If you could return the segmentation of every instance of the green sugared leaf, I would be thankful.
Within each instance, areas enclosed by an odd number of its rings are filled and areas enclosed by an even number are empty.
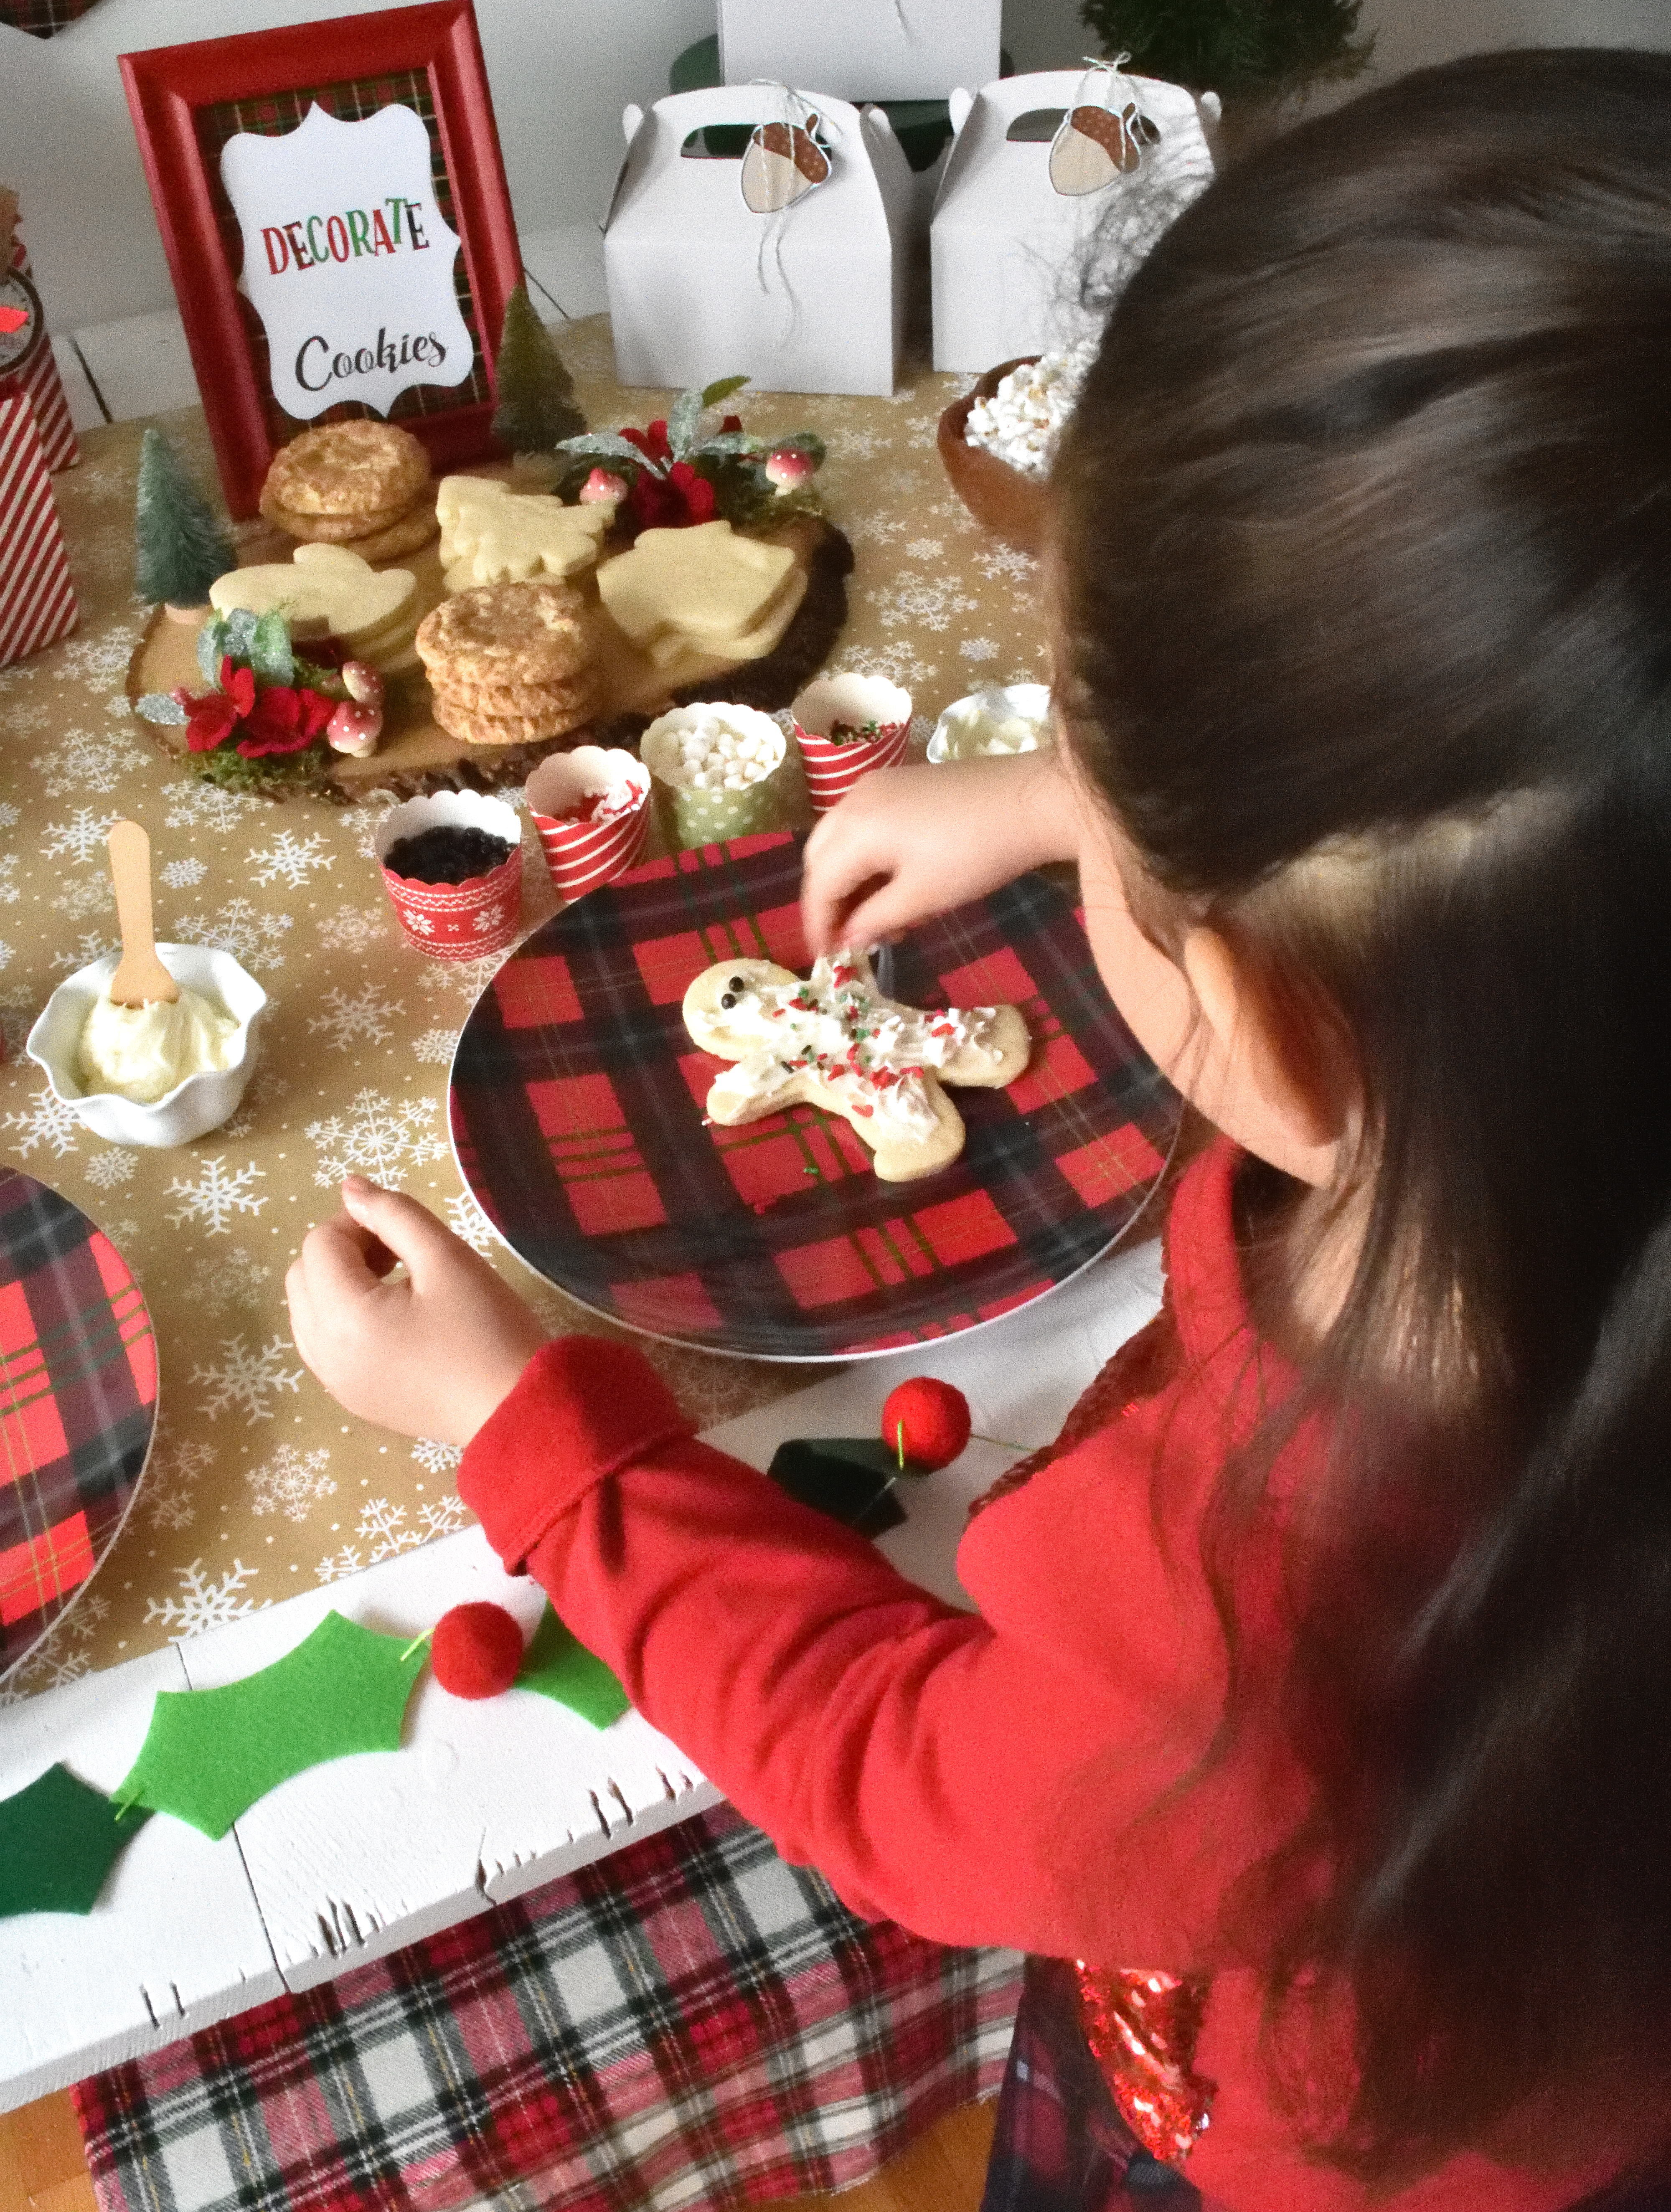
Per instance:
[[[658,474],[661,472],[642,450],[629,441],[613,433],[588,433],[560,441],[555,451],[588,459],[625,460],[636,468],[647,468]]]
[[[717,405],[748,385],[750,380],[746,374],[736,374],[720,379],[702,389],[699,395],[700,405],[704,408]]]
[[[288,623],[282,613],[275,610],[261,616],[256,623],[252,635],[250,656],[252,668],[259,683],[289,686],[294,683],[295,665]]]
[[[148,721],[161,726],[183,726],[188,719],[185,708],[169,694],[150,693],[141,696],[135,703],[135,712]]]
[[[238,607],[225,617],[226,649],[235,660],[249,660],[253,649],[258,620],[251,610]]]
[[[218,613],[210,616],[199,631],[197,642],[197,656],[199,670],[206,684],[212,688],[218,688],[221,661],[228,649],[227,618]]]

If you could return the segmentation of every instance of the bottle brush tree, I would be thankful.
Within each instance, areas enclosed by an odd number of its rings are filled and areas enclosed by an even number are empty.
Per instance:
[[[143,434],[138,471],[135,516],[137,592],[141,599],[190,609],[205,605],[213,581],[238,564],[231,533],[203,498],[172,446],[161,432],[150,427]]]
[[[1082,0],[1081,17],[1109,57],[1127,51],[1133,70],[1145,76],[1229,97],[1294,92],[1313,79],[1351,77],[1368,64],[1373,49],[1374,33],[1358,35],[1360,0]]]
[[[516,453],[550,454],[562,441],[581,434],[587,426],[575,400],[573,381],[554,342],[530,302],[526,283],[518,284],[507,298],[496,366],[498,404],[491,424],[495,437]]]

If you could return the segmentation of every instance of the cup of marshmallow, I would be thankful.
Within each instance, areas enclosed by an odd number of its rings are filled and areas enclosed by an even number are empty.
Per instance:
[[[722,842],[772,826],[778,809],[787,739],[771,716],[741,704],[703,702],[665,714],[648,725],[640,742],[640,756],[653,777],[670,844],[684,848]]]

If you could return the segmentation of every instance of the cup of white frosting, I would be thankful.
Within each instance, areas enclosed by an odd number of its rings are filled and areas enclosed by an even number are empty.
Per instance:
[[[254,1066],[256,1024],[268,1002],[266,994],[228,952],[204,946],[158,944],[157,955],[180,988],[180,1000],[135,1010],[113,1006],[107,993],[120,956],[113,951],[70,976],[55,990],[27,1039],[27,1054],[46,1072],[53,1093],[97,1134],[116,1143],[166,1147],[185,1144],[221,1125],[236,1111]]]

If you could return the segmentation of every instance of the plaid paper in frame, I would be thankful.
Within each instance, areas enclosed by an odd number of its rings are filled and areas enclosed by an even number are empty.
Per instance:
[[[800,1359],[856,1356],[933,1340],[1012,1311],[1078,1272],[1127,1230],[1153,1189],[1178,1125],[1178,1098],[1131,1037],[1098,981],[1071,895],[1037,874],[915,931],[896,951],[895,997],[919,1006],[1017,1003],[1025,1012],[1036,1044],[1029,1071],[1005,1091],[952,1090],[969,1135],[957,1161],[915,1183],[882,1183],[847,1121],[806,1106],[730,1129],[704,1127],[702,1100],[721,1064],[695,1048],[680,1018],[684,989],[700,969],[733,955],[806,965],[799,915],[800,841],[778,833],[653,861],[552,918],[501,969],[467,1020],[454,1062],[448,1106],[461,1173],[490,1219],[526,1261],[589,1308],[653,1334],[751,1356]]]
[[[106,1237],[70,1202],[21,1171],[0,1169],[0,1678],[18,1662],[73,1601],[116,1536],[141,1476],[151,1438],[158,1394],[155,1350],[149,1312],[126,1265]]]
[[[94,4],[94,0],[0,0],[0,22],[39,38],[46,39],[76,21]]]
[[[83,2083],[74,2093],[100,2212],[444,2212],[484,2197],[525,2212],[670,2212],[673,2207],[723,2209],[842,2187],[863,2179],[949,2112],[995,2088],[1002,2073],[1020,1987],[1020,1959],[1011,1952],[950,1951],[848,1914],[817,1875],[786,1865],[761,1833],[721,1808],[307,1994],[285,1998]]]
[[[298,127],[314,103],[342,122],[367,119],[388,106],[404,105],[422,119],[431,147],[431,177],[438,209],[455,234],[461,229],[438,128],[434,90],[426,71],[414,69],[376,77],[287,91],[280,94],[220,102],[195,110],[193,121],[228,264],[235,272],[244,265],[241,228],[221,179],[221,157],[228,142],[240,132],[281,137]],[[386,419],[360,403],[338,403],[304,423],[286,413],[271,394],[268,344],[261,319],[240,289],[239,301],[274,447],[285,444],[304,429],[355,417],[399,422],[483,404],[492,398],[477,309],[468,280],[462,246],[454,266],[454,293],[472,345],[472,374],[457,386],[410,385],[394,400]]]

